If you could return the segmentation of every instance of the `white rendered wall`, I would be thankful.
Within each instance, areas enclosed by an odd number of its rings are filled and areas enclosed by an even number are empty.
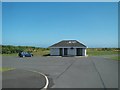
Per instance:
[[[87,55],[86,52],[87,51],[85,47],[85,57]]]
[[[50,48],[50,55],[57,55],[58,57],[59,53],[59,48]]]
[[[86,48],[83,48],[82,51],[82,55],[85,56],[86,56]]]
[[[73,49],[69,48],[68,49],[68,55],[76,55],[76,49],[74,47]]]
[[[60,56],[59,55],[59,48],[50,48],[50,55]],[[67,51],[68,55],[75,55],[76,56],[77,55],[76,50],[78,48],[73,48],[72,50],[69,46],[69,48],[67,48]],[[86,48],[82,48],[82,56],[86,56]],[[63,53],[63,57],[64,55],[64,48],[62,49]]]

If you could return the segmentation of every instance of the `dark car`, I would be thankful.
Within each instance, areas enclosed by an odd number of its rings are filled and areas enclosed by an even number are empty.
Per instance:
[[[32,57],[33,55],[33,54],[26,52],[21,52],[17,55],[20,57]]]

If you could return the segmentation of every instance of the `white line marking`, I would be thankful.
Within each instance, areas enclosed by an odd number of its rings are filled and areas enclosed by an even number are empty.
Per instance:
[[[46,84],[43,89],[39,89],[42,90],[46,90],[49,84],[49,82],[48,77],[44,74],[40,72],[32,70],[27,70],[33,72],[40,74],[44,76],[46,80]]]

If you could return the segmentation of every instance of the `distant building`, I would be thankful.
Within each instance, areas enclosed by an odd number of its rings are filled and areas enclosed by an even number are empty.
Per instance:
[[[64,40],[62,41],[61,41],[51,46],[50,47],[50,55],[53,56],[86,56],[86,50],[87,46],[85,46],[85,45],[81,43],[76,40]]]

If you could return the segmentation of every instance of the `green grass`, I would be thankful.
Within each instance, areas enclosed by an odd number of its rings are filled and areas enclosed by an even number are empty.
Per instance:
[[[103,51],[91,50],[87,50],[87,55],[90,56],[96,56],[107,55],[111,55],[118,54],[118,52],[116,51]]]
[[[115,60],[120,61],[120,56],[114,56],[110,58],[113,60]]]
[[[102,51],[104,50],[101,51],[89,49],[87,51],[87,55],[90,56],[100,56],[106,58],[108,58],[114,60],[120,61],[120,56],[118,56],[118,51],[111,51],[113,50],[109,51]]]
[[[51,52],[48,50],[38,50],[37,52],[33,52],[33,55],[36,56],[43,56],[49,54]],[[15,54],[0,54],[0,55],[5,56],[18,56],[18,53],[13,53]]]
[[[3,56],[17,56],[19,54],[16,53],[14,54],[0,54]]]
[[[43,56],[49,54],[51,52],[48,50],[38,50],[37,52],[33,52],[33,55],[36,56]]]
[[[6,72],[4,71],[14,70],[16,68],[14,68],[2,67],[1,69],[0,67],[0,72]]]

